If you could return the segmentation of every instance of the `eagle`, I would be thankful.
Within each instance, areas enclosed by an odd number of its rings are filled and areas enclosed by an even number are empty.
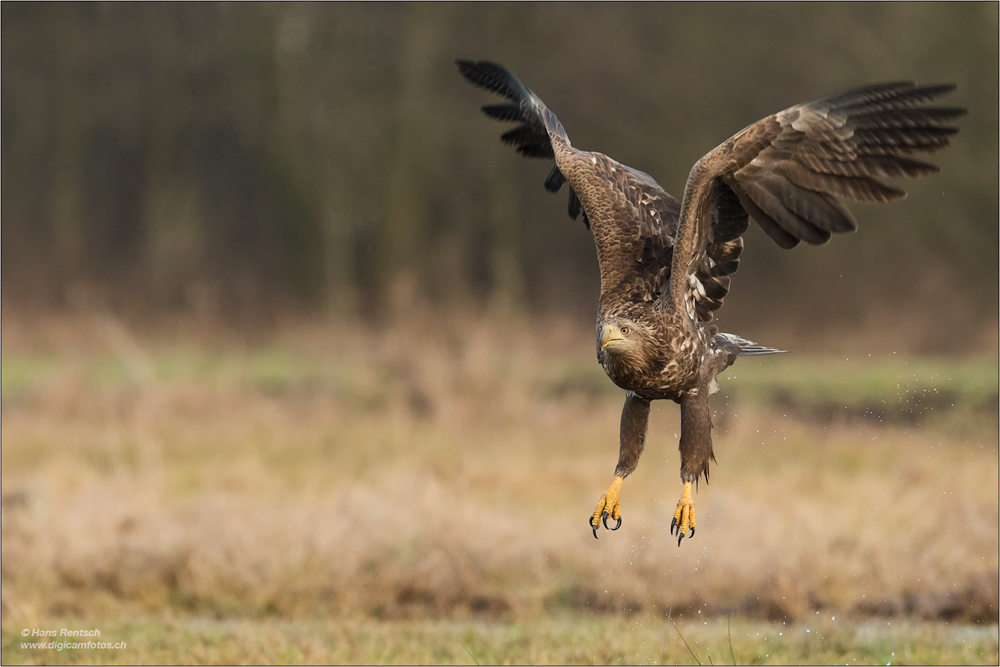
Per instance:
[[[731,276],[737,270],[750,217],[782,248],[790,249],[802,242],[823,245],[835,234],[855,231],[858,225],[840,200],[874,203],[901,200],[906,192],[879,179],[886,177],[920,177],[939,171],[938,167],[911,157],[944,149],[958,129],[947,124],[967,112],[964,108],[927,106],[933,100],[954,90],[954,84],[922,85],[904,81],[866,85],[785,109],[746,127],[698,160],[690,171],[680,201],[669,194],[650,176],[599,153],[574,149],[562,124],[541,99],[501,65],[492,62],[457,60],[458,71],[473,84],[506,98],[508,102],[483,106],[482,111],[496,120],[519,123],[500,138],[523,156],[555,160],[544,186],[553,193],[568,183],[570,218],[582,220],[594,237],[600,272],[600,293],[596,332],[597,359],[610,379],[626,392],[620,427],[620,452],[613,480],[587,520],[595,538],[601,522],[607,530],[609,517],[621,527],[620,493],[624,479],[634,472],[644,449],[651,401],[668,399],[680,405],[680,476],[684,486],[669,529],[679,540],[695,536],[695,512],[691,489],[703,477],[708,483],[710,461],[714,461],[709,395],[718,390],[715,378],[739,357],[783,352],[718,330],[711,320],[729,292]]]

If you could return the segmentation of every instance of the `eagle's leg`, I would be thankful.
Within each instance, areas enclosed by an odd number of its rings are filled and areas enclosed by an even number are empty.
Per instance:
[[[597,530],[602,520],[606,529],[616,530],[621,526],[620,491],[624,477],[616,476],[616,478],[604,493],[588,521],[593,531],[594,537],[597,538]],[[617,522],[614,528],[608,528],[607,519],[609,516]]]
[[[607,517],[617,522],[613,530],[617,530],[621,524],[620,491],[623,479],[634,471],[644,447],[651,402],[628,391],[622,413],[620,432],[620,452],[614,480],[602,496],[588,522],[596,539],[597,529],[602,522],[607,530]]]
[[[702,387],[683,394],[681,401],[681,433],[679,447],[681,455],[681,478],[684,483],[684,490],[675,510],[671,524],[671,535],[676,528],[679,546],[689,527],[691,531],[689,537],[693,537],[695,530],[695,513],[691,487],[703,474],[707,484],[709,475],[709,461],[715,461],[711,437],[711,416],[708,404],[708,387]]]
[[[689,537],[693,537],[695,530],[695,512],[693,499],[691,495],[691,490],[692,482],[686,481],[684,484],[684,490],[681,499],[679,500],[672,519],[670,532],[672,536],[676,527],[678,538],[678,547],[689,527],[691,532]]]

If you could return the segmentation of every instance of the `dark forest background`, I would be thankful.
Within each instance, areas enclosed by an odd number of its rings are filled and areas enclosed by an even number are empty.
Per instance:
[[[998,19],[996,3],[568,4],[4,3],[2,12],[2,284],[4,313],[51,309],[102,309],[141,317],[201,312],[253,329],[289,316],[359,316],[378,321],[410,302],[432,307],[594,319],[598,280],[594,246],[583,225],[567,218],[564,192],[555,198],[541,187],[550,165],[520,158],[497,140],[503,127],[479,113],[479,105],[498,101],[460,79],[454,58],[495,59],[514,71],[558,114],[577,147],[599,151],[649,173],[677,197],[696,159],[745,125],[786,106],[864,83],[898,79],[959,84],[946,103],[970,108],[951,149],[933,157],[943,173],[905,186],[910,198],[893,205],[852,206],[862,229],[822,247],[780,251],[755,226],[720,323],[747,335],[766,337],[780,327],[791,337],[850,335],[865,331],[922,352],[963,352],[995,345],[998,301]]]

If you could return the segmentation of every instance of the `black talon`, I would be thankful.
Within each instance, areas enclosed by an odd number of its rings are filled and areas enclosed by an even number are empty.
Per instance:
[[[621,527],[622,521],[621,517],[617,518],[617,523],[615,527],[609,530],[617,531],[615,530],[617,530]]]
[[[598,526],[593,523],[593,517],[592,517],[588,519],[588,526],[592,527],[594,537],[595,539],[599,539],[597,535],[597,527]]]
[[[695,533],[695,529],[694,526],[691,526],[691,530],[690,532],[689,539],[693,537]]]
[[[602,521],[605,528],[606,529],[608,529],[607,523],[608,513],[605,509],[602,514]]]
[[[675,526],[679,525],[676,517],[672,519],[672,520],[670,528],[670,535],[673,535],[674,533]]]

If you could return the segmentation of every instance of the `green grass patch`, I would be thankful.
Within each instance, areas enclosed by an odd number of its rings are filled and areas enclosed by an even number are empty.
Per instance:
[[[160,664],[323,663],[356,664],[667,664],[996,664],[998,657],[997,625],[979,626],[879,621],[857,624],[824,617],[811,624],[787,625],[718,618],[707,620],[594,616],[582,615],[546,617],[531,623],[504,624],[469,621],[279,620],[225,620],[183,616],[141,617],[112,621],[50,619],[34,622],[4,622],[2,659],[5,664]],[[54,629],[82,627],[100,629],[99,641],[126,644],[120,649],[22,648],[28,641],[48,641],[52,638],[22,637],[23,627]]]
[[[58,356],[51,354],[17,354],[13,355],[3,355],[0,365],[0,389],[4,399],[8,399],[49,380],[60,372],[63,366],[63,362]]]
[[[868,357],[838,359],[809,357],[790,354],[753,360],[742,359],[723,376],[728,391],[762,402],[785,396],[793,396],[804,400],[890,402],[905,402],[915,396],[935,394],[957,400],[978,403],[998,399],[998,362],[996,358],[969,359]]]
[[[867,357],[837,359],[794,354],[742,359],[720,377],[720,387],[727,393],[764,403],[791,397],[807,401],[905,402],[913,397],[937,395],[950,400],[975,403],[996,402],[1000,383],[997,358]],[[88,384],[99,387],[120,385],[140,378],[133,377],[140,368],[147,369],[153,382],[187,381],[227,386],[239,384],[281,393],[296,386],[324,384],[336,387],[348,386],[357,369],[332,360],[285,347],[271,346],[253,350],[159,349],[140,364],[106,353],[75,359]],[[575,393],[602,395],[618,391],[596,363],[559,360],[525,372],[539,376],[545,391],[558,396]],[[68,361],[52,354],[5,354],[2,359],[2,389],[5,396],[44,384],[65,369]]]

